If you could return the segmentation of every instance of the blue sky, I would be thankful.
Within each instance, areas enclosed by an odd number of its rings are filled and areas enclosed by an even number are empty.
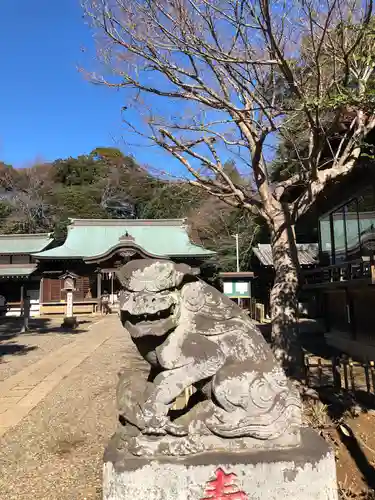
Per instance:
[[[77,65],[92,69],[95,64],[94,47],[90,31],[83,21],[79,0],[2,0],[0,20],[0,64],[2,77],[0,83],[0,160],[18,167],[27,165],[39,158],[47,161],[87,153],[96,147],[117,145],[127,153],[133,153],[141,163],[160,163],[161,153],[143,148],[132,149],[124,144],[121,138],[124,131],[121,121],[120,109],[124,102],[124,95],[117,91],[92,85],[77,71]]]
[[[179,162],[156,146],[148,147],[139,138],[130,136],[121,120],[121,107],[127,103],[125,92],[94,85],[79,72],[79,67],[89,70],[99,69],[92,34],[84,21],[80,0],[1,0],[0,31],[0,64],[2,77],[0,81],[0,161],[19,167],[29,166],[37,161],[47,161],[85,154],[100,146],[117,146],[127,154],[132,154],[140,164],[151,166],[158,172],[166,172],[174,177],[185,177],[188,173]],[[157,98],[151,97],[152,108],[157,111],[160,104],[162,112],[169,106],[183,114],[184,108],[181,103],[158,102]],[[126,118],[136,124],[141,123],[134,110],[127,109]],[[233,156],[227,151],[221,151],[223,161]],[[143,143],[142,147],[136,147],[133,143]]]

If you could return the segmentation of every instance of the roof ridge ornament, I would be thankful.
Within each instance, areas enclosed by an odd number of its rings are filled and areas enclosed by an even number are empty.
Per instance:
[[[135,241],[135,238],[134,237],[130,235],[128,231],[126,231],[125,234],[119,237],[119,241]]]

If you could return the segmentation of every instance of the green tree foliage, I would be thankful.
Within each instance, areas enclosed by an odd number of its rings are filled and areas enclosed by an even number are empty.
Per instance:
[[[204,199],[204,193],[200,189],[185,182],[169,182],[167,183],[158,183],[154,188],[153,195],[150,200],[142,205],[139,215],[142,218],[181,218],[185,217],[200,205]]]
[[[247,180],[242,176],[237,168],[236,164],[233,160],[229,160],[224,163],[223,168],[223,172],[228,175],[228,176],[233,183],[240,185],[245,186],[247,182]],[[221,180],[221,176],[218,174],[216,174],[216,178],[217,180]]]
[[[51,205],[55,207],[54,210],[59,219],[78,218],[106,218],[109,216],[100,204],[101,192],[96,186],[85,186],[77,185],[79,186],[58,187],[49,198],[48,200]]]
[[[97,161],[92,155],[82,155],[76,158],[58,159],[53,164],[53,178],[56,183],[60,183],[66,186],[72,186],[91,185],[97,183],[99,179],[105,176],[106,172],[105,166],[101,161]]]
[[[1,178],[0,189],[0,233],[24,233],[46,231],[54,231],[56,238],[63,239],[66,234],[66,228],[71,218],[127,218],[131,217],[156,219],[169,218],[187,218],[192,228],[191,236],[194,241],[218,252],[214,262],[223,270],[236,270],[236,256],[235,241],[232,235],[236,233],[240,234],[241,268],[248,269],[252,244],[258,233],[258,225],[252,215],[239,209],[232,208],[216,198],[208,196],[204,191],[186,181],[167,181],[157,177],[136,163],[134,158],[125,155],[116,148],[102,148],[94,149],[89,155],[82,155],[75,158],[58,159],[50,164],[37,165],[31,168],[18,170],[0,163]],[[224,166],[226,172],[237,183],[244,182],[234,163],[229,161]]]
[[[111,147],[99,147],[94,149],[91,153],[91,154],[94,158],[99,159],[116,160],[118,159],[123,160],[127,158],[122,151],[117,148]],[[136,162],[133,159],[134,163]]]

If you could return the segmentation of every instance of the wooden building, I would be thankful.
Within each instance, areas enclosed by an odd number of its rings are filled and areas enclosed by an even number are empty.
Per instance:
[[[251,268],[254,274],[252,282],[252,296],[260,303],[264,305],[265,313],[266,317],[270,317],[270,301],[269,303],[270,294],[274,281],[274,275],[275,275],[273,263],[272,249],[270,244],[259,244],[251,249],[253,254],[251,264]],[[306,270],[315,268],[319,262],[318,254],[319,250],[318,243],[297,243],[297,253],[300,266],[302,270]],[[306,312],[313,307],[313,302],[303,293],[299,297],[301,306],[301,310]]]
[[[319,304],[319,316],[324,320],[327,342],[332,346],[355,357],[371,360],[375,359],[375,329],[372,312],[375,307],[375,283],[374,262],[375,240],[375,174],[369,166],[330,188],[323,199],[319,199],[315,207],[319,232],[319,267],[304,273],[302,279],[302,290],[316,297]]]
[[[195,244],[190,241],[184,219],[160,220],[126,219],[73,219],[68,227],[67,237],[63,245],[32,254],[38,263],[38,271],[41,277],[40,309],[42,314],[64,313],[65,307],[65,297],[60,276],[69,271],[78,275],[74,297],[74,314],[93,312],[97,309],[99,299],[104,292],[110,294],[111,303],[115,303],[120,285],[116,279],[115,270],[129,260],[139,258],[149,258],[170,259],[176,262],[183,262],[195,267],[197,274],[202,263],[216,254]]]
[[[21,302],[25,293],[30,296],[31,306],[31,316],[38,316],[40,311],[40,275],[38,272],[36,260],[32,254],[42,251],[50,247],[54,241],[51,235],[47,233],[40,234],[22,234],[0,235],[0,294],[5,297],[7,304],[7,308],[2,311],[2,314],[11,315],[19,315]]]

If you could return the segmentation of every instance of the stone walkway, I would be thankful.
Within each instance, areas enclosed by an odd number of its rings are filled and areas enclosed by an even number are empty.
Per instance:
[[[7,356],[7,364],[17,363],[18,371],[10,370],[8,376],[0,382],[0,499],[15,500],[97,500],[101,499],[102,461],[104,449],[117,424],[115,393],[118,371],[123,368],[131,370],[143,363],[126,333],[121,327],[118,317],[114,315],[100,321],[56,349],[31,363],[27,362],[28,352],[22,356],[23,365],[20,369],[20,356]]]
[[[61,329],[61,318],[57,317],[51,318],[45,318],[31,319],[30,324],[31,332],[19,333],[23,322],[18,318],[0,318],[0,382],[40,360],[61,347],[75,341],[91,328],[92,323],[99,319],[91,316],[80,318],[80,327],[72,332]]]
[[[47,356],[0,383],[0,438],[10,428],[15,426],[49,393],[76,367],[81,363],[111,336],[111,330],[103,331],[100,325],[94,325],[93,329],[75,341],[51,353]]]

